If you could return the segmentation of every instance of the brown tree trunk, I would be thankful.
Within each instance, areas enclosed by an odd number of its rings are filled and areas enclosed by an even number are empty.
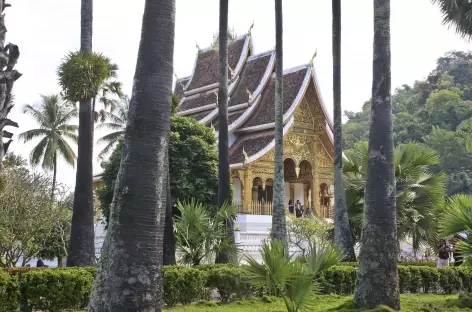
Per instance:
[[[220,0],[219,23],[219,87],[218,96],[219,118],[218,151],[219,156],[218,169],[219,184],[218,185],[218,206],[221,207],[224,203],[232,204],[231,197],[229,153],[228,132],[228,51],[227,46],[228,42],[228,0]],[[227,235],[234,240],[233,220],[226,220],[226,229]],[[216,258],[216,263],[226,263],[230,262],[229,256],[225,254],[218,254]]]
[[[78,151],[75,190],[69,252],[67,262],[67,266],[90,266],[95,264],[94,227],[93,178],[93,132],[94,126],[93,117],[92,98],[80,100],[79,107]],[[92,53],[93,17],[93,0],[82,0],[81,5],[81,52],[88,53]]]
[[[365,193],[364,219],[354,301],[361,308],[373,308],[381,304],[386,305],[396,310],[400,309],[397,261],[398,252],[396,218],[396,193],[394,163],[394,150],[392,125],[390,32],[390,0],[374,0],[374,39],[372,96],[367,175]]]
[[[356,258],[350,230],[349,218],[346,203],[343,172],[342,145],[342,130],[341,87],[341,0],[332,0],[332,43],[333,65],[333,105],[334,127],[334,195],[335,199],[334,214],[334,241],[343,251],[346,256],[344,261],[355,262]]]
[[[283,27],[282,0],[275,0],[275,15],[276,37],[276,46],[275,50],[276,54],[275,73],[276,74],[275,87],[275,153],[273,199],[272,229],[271,234],[272,238],[283,241],[288,250],[286,220],[284,202],[284,177],[283,154],[283,81]]]
[[[168,164],[166,159],[170,126],[170,98],[173,75],[174,32],[175,24],[175,0],[146,0],[143,18],[141,35],[129,113],[129,120],[125,133],[125,146],[117,179],[107,232],[103,247],[98,271],[88,309],[91,312],[161,311],[162,263],[162,254],[164,229],[162,225],[165,211]]]

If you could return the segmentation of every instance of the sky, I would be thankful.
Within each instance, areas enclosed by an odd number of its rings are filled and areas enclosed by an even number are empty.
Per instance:
[[[27,157],[36,142],[26,144],[17,140],[16,134],[36,127],[33,121],[22,113],[25,104],[38,104],[40,94],[52,94],[60,91],[57,82],[56,70],[64,55],[79,48],[80,26],[80,1],[64,0],[23,0],[11,1],[12,7],[6,9],[7,41],[19,45],[21,55],[16,68],[24,75],[15,83],[14,90],[16,104],[9,117],[20,124],[20,129],[8,129],[16,135],[9,150]],[[441,13],[429,0],[392,0],[391,13],[392,89],[425,78],[435,66],[437,58],[452,50],[469,50],[470,44],[441,24]],[[308,63],[316,49],[317,56],[314,62],[323,99],[328,110],[332,109],[331,0],[285,0],[283,7],[283,29],[284,69]],[[342,100],[343,110],[359,111],[364,102],[370,98],[372,78],[373,20],[373,0],[342,0]],[[94,0],[94,50],[108,56],[120,67],[119,78],[127,95],[131,92],[141,28],[144,0],[127,1],[123,0]],[[176,0],[176,26],[174,64],[175,73],[180,77],[191,75],[197,50],[196,43],[202,48],[209,46],[218,30],[219,0]],[[275,48],[274,0],[230,0],[229,11],[229,26],[238,34],[245,34],[254,20],[253,37],[256,54]],[[73,188],[75,184],[75,169],[60,161],[58,169],[58,181]],[[101,172],[100,162],[95,156],[94,173]],[[95,132],[97,139],[104,132]],[[95,146],[95,152],[99,151],[102,146]]]

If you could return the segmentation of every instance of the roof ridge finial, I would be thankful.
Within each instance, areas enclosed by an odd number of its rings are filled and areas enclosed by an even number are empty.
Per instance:
[[[217,89],[213,92],[216,98],[216,105],[219,106],[218,95],[218,89]]]
[[[310,66],[313,66],[314,62],[315,57],[316,59],[317,54],[317,50],[316,48],[315,52],[310,60],[311,61],[307,64]]]
[[[214,134],[216,133],[216,130],[211,120],[210,125],[210,127]]]
[[[251,35],[253,27],[254,27],[254,19],[247,33],[249,35]]]
[[[244,144],[243,146],[242,153],[244,158],[243,163],[245,165],[247,165],[248,161],[248,154],[246,152],[244,148]]]
[[[230,74],[230,79],[232,79],[234,77],[235,73],[233,69],[231,68],[229,64],[228,63],[228,67]]]
[[[201,50],[201,49],[198,44],[197,41],[195,41],[196,47],[199,53]]]
[[[246,86],[246,91],[248,95],[248,102],[251,103],[252,103],[252,102],[254,99],[253,95]]]

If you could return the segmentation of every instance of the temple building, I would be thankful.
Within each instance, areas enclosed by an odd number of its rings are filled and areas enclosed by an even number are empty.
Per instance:
[[[228,65],[229,85],[228,114],[230,167],[233,186],[233,201],[238,206],[240,214],[267,215],[272,213],[274,166],[274,139],[275,51],[269,51],[254,55],[252,36],[248,34],[230,41],[228,45]],[[298,199],[306,209],[310,208],[318,216],[329,218],[332,213],[333,156],[333,126],[325,107],[318,87],[315,70],[312,63],[284,70],[283,77],[284,168],[285,190],[284,196],[287,206],[290,199],[294,204]],[[178,115],[192,117],[217,130],[219,118],[217,105],[219,73],[218,46],[198,50],[192,76],[177,79],[174,92],[179,96],[181,102]]]

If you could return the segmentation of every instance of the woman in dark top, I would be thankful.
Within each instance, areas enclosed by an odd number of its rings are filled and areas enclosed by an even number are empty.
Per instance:
[[[288,209],[290,214],[293,214],[294,212],[294,206],[292,200],[290,199],[288,203]]]

